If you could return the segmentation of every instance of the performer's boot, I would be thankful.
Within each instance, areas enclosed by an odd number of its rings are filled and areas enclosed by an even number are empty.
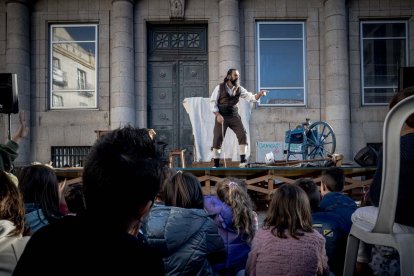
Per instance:
[[[245,155],[246,151],[246,146],[248,145],[239,145],[240,155],[240,162],[239,166],[240,168],[244,168],[247,166],[246,153]]]
[[[240,163],[247,163],[246,159],[246,155],[245,154],[241,154],[243,155],[240,155]]]
[[[220,159],[219,158],[215,158],[214,161],[214,168],[216,168],[220,167]]]
[[[240,156],[240,162],[239,167],[241,168],[245,168],[247,165],[246,156],[247,155],[243,154],[241,155]]]
[[[220,157],[221,149],[212,148],[213,155],[214,161],[214,166],[212,167],[216,168],[220,167]]]

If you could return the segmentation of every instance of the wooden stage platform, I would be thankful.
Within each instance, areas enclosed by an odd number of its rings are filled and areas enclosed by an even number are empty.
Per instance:
[[[293,183],[297,178],[306,177],[311,177],[318,185],[320,182],[320,174],[327,167],[290,167],[272,166],[270,167],[246,168],[229,167],[231,168],[202,168],[198,167],[194,168],[174,168],[178,170],[189,172],[197,176],[201,183],[205,194],[210,194],[215,193],[214,188],[214,184],[226,177],[234,177],[246,180],[249,190],[257,192],[263,195],[269,195],[279,185],[283,183]],[[375,167],[341,166],[345,174],[345,185],[344,192],[351,194],[362,194],[363,190],[369,186],[376,169]],[[69,185],[82,182],[81,177],[83,168],[78,167],[74,168],[55,168],[55,172],[60,180],[67,179],[67,184]]]

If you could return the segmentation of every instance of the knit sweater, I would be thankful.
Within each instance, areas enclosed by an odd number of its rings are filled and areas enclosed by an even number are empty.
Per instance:
[[[288,235],[286,239],[279,238],[273,235],[270,229],[259,229],[254,238],[252,244],[252,248],[249,254],[246,267],[246,275],[300,275],[304,276],[311,275],[329,275],[329,271],[325,249],[325,240],[318,232],[314,231],[310,233],[304,233],[304,236],[300,236],[299,240],[295,239]]]

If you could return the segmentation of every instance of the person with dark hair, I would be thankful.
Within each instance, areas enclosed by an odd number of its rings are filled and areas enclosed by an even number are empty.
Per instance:
[[[321,195],[317,186],[311,178],[300,178],[293,183],[305,191],[309,199],[311,207],[312,215],[313,228],[319,232],[326,239],[325,247],[328,258],[328,264],[331,272],[332,272],[336,275],[342,275],[343,269],[347,238],[349,233],[347,226],[349,218],[347,220],[343,218],[341,213],[336,212],[336,208],[332,208],[332,210],[324,210],[320,208]],[[333,175],[340,176],[340,173],[333,173]],[[338,186],[331,182],[329,183],[333,186]],[[327,172],[323,176],[327,178]],[[342,179],[344,177],[338,177],[338,179]],[[339,205],[340,208],[344,206]]]
[[[247,137],[246,131],[243,125],[239,114],[237,105],[240,98],[244,99],[249,102],[256,102],[261,97],[266,94],[266,90],[262,90],[256,94],[247,91],[244,87],[240,86],[239,78],[240,76],[238,69],[229,69],[222,83],[216,86],[211,95],[210,100],[211,110],[215,116],[214,135],[212,148],[214,161],[214,167],[220,167],[220,151],[224,137],[228,127],[233,130],[237,137],[239,145],[240,155],[240,166],[245,167],[247,163],[246,157]]]
[[[273,192],[266,218],[264,220],[262,228],[258,230],[253,239],[252,248],[248,257],[246,268],[246,275],[329,275],[329,268],[327,262],[327,257],[325,251],[325,239],[316,231],[312,227],[312,221],[310,205],[306,193],[296,185],[288,184],[283,184]]]
[[[149,245],[154,248],[162,251],[164,259],[165,275],[213,275],[213,271],[212,267],[215,263],[224,261],[226,257],[223,241],[218,232],[217,227],[204,209],[203,197],[201,184],[195,176],[189,173],[178,171],[170,180],[165,182],[163,189],[163,197],[165,205],[155,205],[147,218],[144,222],[141,230]]]
[[[24,248],[30,236],[23,236],[25,232],[25,210],[22,196],[16,185],[11,180],[5,172],[0,172],[0,275],[11,275]]]
[[[317,212],[319,211],[319,207],[321,198],[321,195],[317,186],[313,180],[314,179],[308,178],[300,178],[296,180],[293,184],[298,186],[304,190],[308,196],[312,213]]]
[[[86,209],[84,213],[78,216],[67,216],[38,230],[32,237],[26,247],[17,265],[13,275],[134,275],[143,271],[151,271],[151,275],[164,275],[164,267],[160,253],[152,249],[135,236],[130,234],[131,230],[139,225],[150,209],[160,186],[162,171],[166,164],[162,157],[162,152],[155,139],[151,137],[148,129],[138,129],[127,126],[107,133],[96,141],[87,158],[83,173],[83,187]],[[68,260],[74,260],[74,255],[76,260],[68,265]]]
[[[356,203],[348,196],[342,193],[344,186],[345,181],[345,177],[342,169],[338,167],[331,167],[321,172],[321,191],[322,199],[319,206],[321,212],[332,212],[338,215],[341,219],[341,228],[345,233],[349,233],[350,229],[352,225],[351,216],[355,211],[357,207]]]
[[[84,199],[82,184],[80,183],[81,184],[77,184],[69,185],[66,190],[64,195],[68,210],[70,215],[78,215],[82,214],[85,210],[85,206]]]
[[[26,210],[26,214],[25,218],[27,227],[28,227],[32,234],[46,225],[59,219],[63,216],[59,208],[60,200],[61,196],[59,190],[59,185],[57,177],[54,171],[49,166],[43,165],[30,165],[22,169],[18,177],[19,183],[19,188],[22,192]]]
[[[244,270],[249,252],[251,248],[251,242],[257,229],[258,220],[256,212],[254,210],[254,205],[247,191],[245,181],[235,178],[229,177],[219,181],[216,185],[216,192],[217,196],[212,195],[208,195],[204,197],[205,208],[210,214],[214,216],[214,220],[219,230],[219,233],[223,239],[227,252],[227,261],[217,264],[213,267],[214,271],[220,275],[235,275]]]
[[[166,182],[163,188],[163,194],[164,202],[166,206],[173,206],[182,208],[193,209],[204,209],[204,203],[202,189],[201,185],[199,181],[195,176],[190,173],[178,171],[176,174],[171,177],[170,181]]]

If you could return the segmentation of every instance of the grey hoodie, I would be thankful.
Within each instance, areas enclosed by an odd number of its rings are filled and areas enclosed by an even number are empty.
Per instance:
[[[0,276],[7,276],[11,275],[27,243],[30,237],[28,236],[23,237],[19,236],[10,236],[10,234],[15,228],[14,224],[10,221],[6,220],[0,220]]]

